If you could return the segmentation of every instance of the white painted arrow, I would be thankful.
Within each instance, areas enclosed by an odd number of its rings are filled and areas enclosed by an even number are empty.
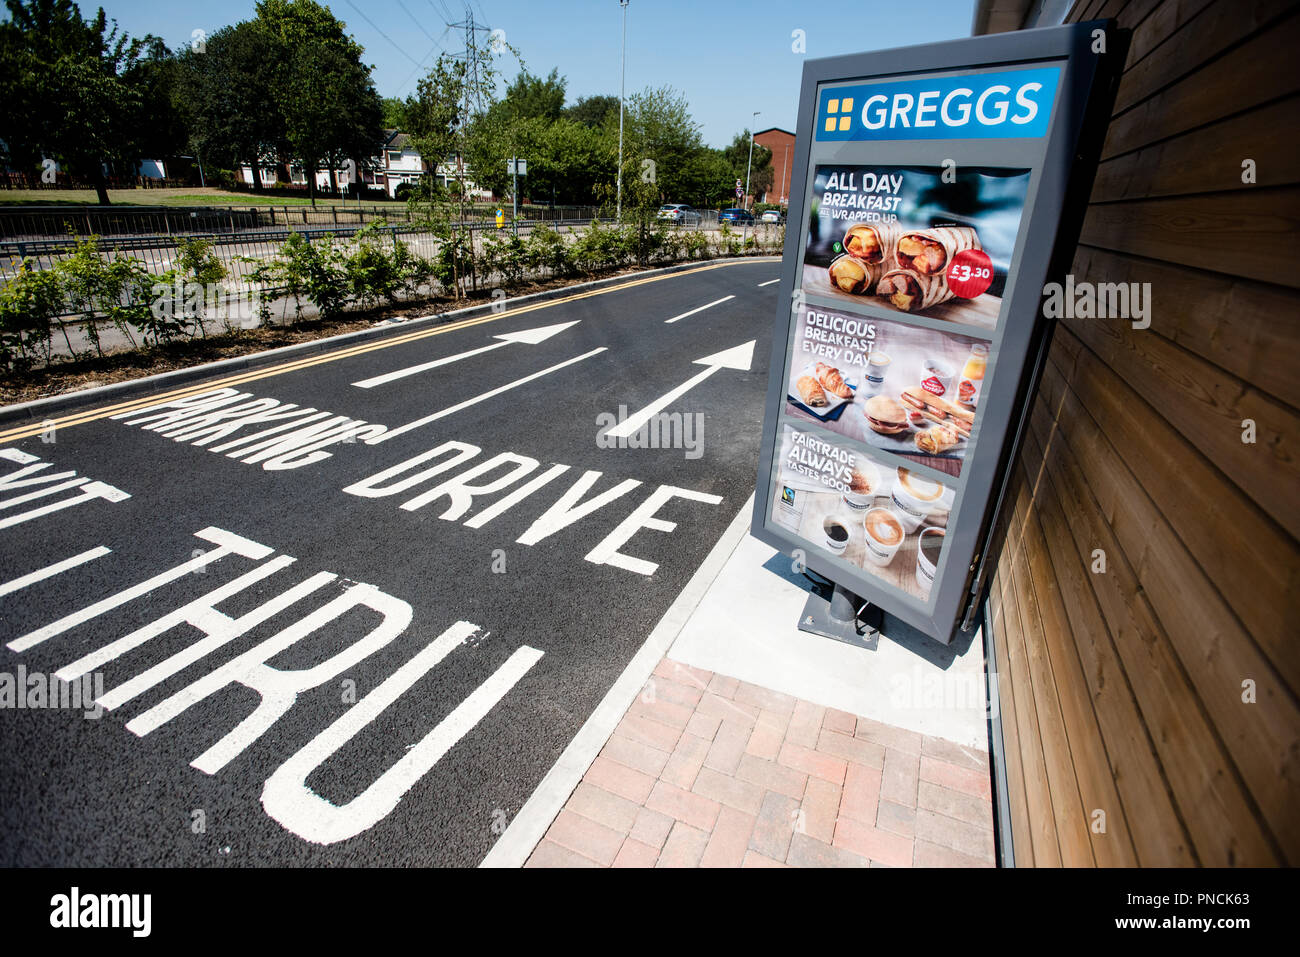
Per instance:
[[[368,445],[379,444],[396,436],[418,428],[513,389],[544,376],[606,351],[607,347],[598,348],[543,369],[437,412],[365,440]]]
[[[755,340],[746,343],[701,359],[695,360],[693,364],[705,365],[705,369],[609,430],[606,434],[615,437],[626,437],[636,432],[652,417],[720,369],[747,371],[751,369]]]
[[[393,381],[496,349],[514,343],[519,343],[536,345],[575,325],[578,321],[557,324],[493,336],[498,341],[485,346],[367,379],[352,384],[357,387],[368,389]]]

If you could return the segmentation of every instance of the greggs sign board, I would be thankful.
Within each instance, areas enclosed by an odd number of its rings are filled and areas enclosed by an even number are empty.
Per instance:
[[[1001,507],[1054,318],[1042,309],[1043,288],[1068,272],[1125,53],[1126,38],[1108,20],[816,60],[804,63],[784,253],[752,525],[752,534],[836,585],[838,604],[810,599],[798,626],[815,634],[852,641],[845,616],[874,605],[888,630],[904,624],[945,644],[972,627],[982,605]]]
[[[907,140],[973,138],[1040,138],[1047,133],[1060,75],[1059,67],[1053,67],[913,80],[900,80],[821,90],[815,139],[822,141]]]

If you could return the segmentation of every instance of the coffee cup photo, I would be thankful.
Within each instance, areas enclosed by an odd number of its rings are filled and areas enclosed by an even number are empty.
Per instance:
[[[948,508],[944,484],[901,467],[897,471],[891,494],[891,504],[907,532],[912,533],[924,524],[935,524],[937,519],[947,514]]]
[[[888,565],[897,553],[906,536],[901,520],[891,509],[884,507],[875,507],[868,510],[864,518],[865,557],[867,561],[880,566]]]
[[[923,529],[918,538],[916,576],[916,582],[923,594],[928,594],[933,584],[946,533],[945,529],[931,526]]]
[[[826,538],[826,548],[834,554],[843,554],[849,542],[849,528],[843,520],[832,516],[825,519],[823,523],[823,528]]]

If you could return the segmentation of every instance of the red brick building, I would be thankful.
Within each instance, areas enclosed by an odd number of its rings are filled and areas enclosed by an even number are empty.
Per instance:
[[[769,128],[754,134],[754,142],[769,149],[772,153],[772,162],[774,173],[773,188],[764,196],[755,198],[761,202],[787,204],[789,200],[791,170],[794,154],[795,134],[779,128]]]

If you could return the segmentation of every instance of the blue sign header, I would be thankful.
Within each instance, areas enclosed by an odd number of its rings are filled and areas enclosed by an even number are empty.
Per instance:
[[[875,83],[821,90],[815,128],[816,141],[839,141],[986,138],[1036,138],[1046,135],[1060,74],[1059,67],[1041,68]]]

